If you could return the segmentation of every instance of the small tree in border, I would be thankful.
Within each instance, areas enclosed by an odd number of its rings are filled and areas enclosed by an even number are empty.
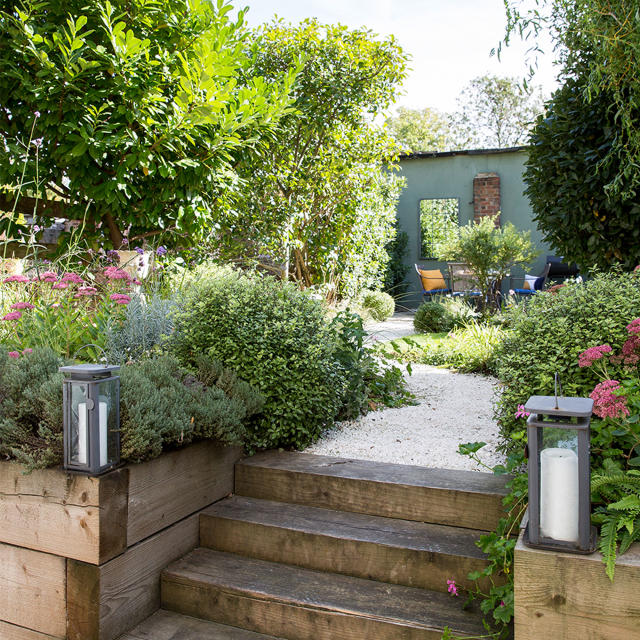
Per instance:
[[[459,261],[467,264],[473,275],[471,279],[481,293],[481,306],[483,313],[488,313],[491,308],[495,308],[496,302],[493,284],[506,277],[514,266],[526,266],[537,257],[538,253],[534,248],[530,238],[530,231],[518,231],[513,224],[507,222],[502,227],[496,227],[494,217],[485,215],[479,222],[471,222],[467,225],[459,228],[458,232],[437,246],[436,251],[439,259]]]

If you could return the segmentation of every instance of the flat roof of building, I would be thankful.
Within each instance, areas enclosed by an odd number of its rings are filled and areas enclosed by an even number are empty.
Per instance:
[[[480,149],[460,150],[437,152],[427,151],[423,151],[406,154],[400,154],[400,160],[428,158],[448,157],[460,155],[486,155],[510,153],[525,151],[528,149],[528,146],[515,146],[515,147],[487,149]]]

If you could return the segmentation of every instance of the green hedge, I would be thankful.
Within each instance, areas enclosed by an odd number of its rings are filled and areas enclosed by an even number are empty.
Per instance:
[[[333,329],[327,324],[322,303],[301,292],[292,284],[282,282],[271,277],[246,276],[228,269],[205,268],[195,273],[185,291],[185,295],[175,319],[175,330],[171,348],[184,364],[191,364],[199,354],[207,354],[237,372],[239,376],[259,389],[265,399],[264,411],[248,422],[248,445],[253,448],[286,447],[304,447],[318,437],[322,430],[332,424],[342,404],[347,385],[344,368],[337,360],[337,344]]]
[[[554,375],[558,371],[564,395],[587,397],[599,380],[593,368],[578,368],[578,355],[587,348],[606,343],[617,352],[628,337],[625,327],[631,320],[640,316],[640,272],[629,274],[614,272],[599,275],[583,284],[568,284],[557,290],[536,295],[524,305],[520,305],[508,313],[507,332],[494,354],[495,372],[505,387],[496,407],[501,434],[506,440],[510,433],[524,428],[524,422],[514,417],[518,404],[524,404],[531,395],[552,395]]]

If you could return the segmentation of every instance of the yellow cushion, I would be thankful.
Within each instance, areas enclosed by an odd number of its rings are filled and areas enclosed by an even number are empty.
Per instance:
[[[428,291],[438,289],[446,289],[446,284],[444,278],[440,270],[419,270],[420,277],[422,282],[423,290]]]

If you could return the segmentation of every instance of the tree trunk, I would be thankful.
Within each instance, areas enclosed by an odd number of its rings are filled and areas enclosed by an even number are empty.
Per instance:
[[[113,245],[114,249],[120,249],[123,244],[123,236],[113,216],[109,211],[103,215],[103,220],[106,224],[109,233],[109,237]]]

